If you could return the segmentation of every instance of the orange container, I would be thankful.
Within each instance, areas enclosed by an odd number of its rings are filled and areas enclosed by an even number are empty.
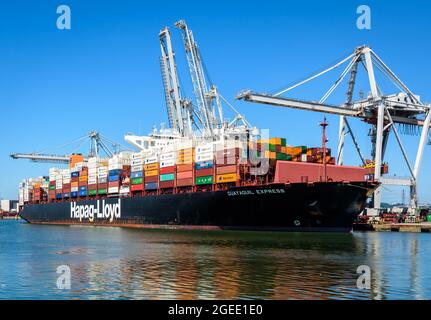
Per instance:
[[[177,165],[177,172],[192,171],[193,169],[193,164],[189,163],[191,164],[183,164]]]

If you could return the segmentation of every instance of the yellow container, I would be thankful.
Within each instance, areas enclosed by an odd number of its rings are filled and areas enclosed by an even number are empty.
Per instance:
[[[177,155],[180,156],[192,156],[194,153],[194,148],[190,148],[186,149],[182,149],[177,152]]]
[[[276,152],[269,151],[265,151],[265,158],[270,159],[276,159]]]
[[[224,183],[235,182],[239,179],[238,178],[237,174],[233,174],[231,173],[229,174],[225,174],[217,175],[216,178],[216,183]]]
[[[269,141],[270,144],[277,145],[281,145],[281,138],[271,138]]]
[[[153,176],[157,176],[159,173],[159,171],[157,170],[147,170],[149,171],[145,171],[144,176],[145,174],[145,177]]]
[[[144,170],[148,170],[149,171],[154,170],[158,170],[159,168],[159,163],[154,163],[150,164],[144,165]]]
[[[79,185],[79,183],[77,182],[71,182],[71,187],[78,187]]]
[[[79,182],[87,182],[88,180],[88,176],[80,176],[79,178]]]
[[[181,164],[185,164],[192,163],[193,161],[193,156],[186,156],[184,157],[180,157],[177,159],[177,163]]]

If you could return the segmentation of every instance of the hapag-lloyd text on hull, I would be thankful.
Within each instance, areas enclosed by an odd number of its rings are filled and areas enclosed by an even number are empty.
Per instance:
[[[70,207],[70,217],[73,219],[79,219],[79,221],[86,220],[93,222],[95,218],[100,219],[105,219],[113,222],[114,218],[117,219],[121,218],[121,199],[117,199],[117,203],[106,203],[105,200],[97,200],[95,204],[87,204],[79,205],[75,202],[71,202]]]

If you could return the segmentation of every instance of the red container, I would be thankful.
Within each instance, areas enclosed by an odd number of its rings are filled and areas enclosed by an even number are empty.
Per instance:
[[[229,165],[225,166],[220,166],[222,167],[217,166],[217,174],[221,174],[236,173],[237,171],[237,166],[235,165]]]
[[[142,191],[143,189],[143,185],[141,184],[137,185],[131,185],[131,189],[129,190],[134,191]]]
[[[159,187],[162,188],[173,188],[175,185],[175,181],[173,180],[171,181],[166,181],[160,182]]]
[[[151,183],[158,182],[159,178],[159,176],[157,175],[155,176],[149,176],[144,178],[144,183]]]
[[[191,163],[192,164],[187,164],[177,165],[177,172],[193,171],[191,170],[193,170],[193,164]]]
[[[188,178],[192,179],[193,175],[193,171],[186,171],[184,172],[178,172],[177,175],[177,179],[190,179]]]
[[[79,177],[72,177],[71,180],[71,182],[79,182]]]
[[[277,161],[274,182],[275,183],[317,182],[324,180],[324,167],[322,164],[314,163],[308,163],[285,161]],[[347,166],[327,165],[327,179],[334,182],[347,181],[365,181],[366,178],[367,170],[361,167]]]
[[[160,174],[164,174],[175,173],[175,171],[176,167],[174,166],[170,166],[168,167],[160,168]]]
[[[213,168],[207,168],[205,169],[195,170],[195,176],[198,177],[209,176],[214,174],[214,172]]]
[[[194,185],[193,184],[193,178],[187,178],[185,179],[177,179],[177,187],[190,186]]]
[[[99,190],[103,189],[107,189],[108,187],[108,183],[100,183],[99,185],[98,183],[98,188]]]
[[[120,186],[120,182],[118,181],[114,181],[116,182],[109,182],[108,187],[119,187]]]

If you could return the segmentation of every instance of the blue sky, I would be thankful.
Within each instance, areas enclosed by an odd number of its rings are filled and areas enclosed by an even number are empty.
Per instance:
[[[0,108],[1,112],[0,141],[0,198],[16,198],[18,183],[22,178],[46,174],[51,164],[36,164],[23,160],[12,160],[7,156],[13,152],[29,152],[43,150],[53,153],[67,153],[72,151],[51,148],[78,138],[94,128],[113,140],[123,142],[123,135],[128,132],[147,134],[153,126],[167,121],[158,60],[160,55],[158,32],[164,25],[171,28],[182,83],[187,95],[191,97],[190,82],[180,36],[172,24],[184,18],[194,33],[212,80],[226,97],[257,127],[270,128],[272,136],[285,136],[290,145],[320,146],[320,129],[318,125],[324,115],[234,101],[235,95],[246,88],[261,92],[273,92],[305,77],[347,55],[358,45],[369,44],[413,91],[421,96],[423,101],[431,101],[428,77],[431,73],[429,33],[431,29],[431,5],[422,1],[362,1],[219,1],[210,7],[201,1],[165,1],[163,7],[160,1],[79,1],[73,0],[47,1],[2,1],[0,5]],[[292,92],[290,96],[318,100],[339,75],[335,73],[303,89]],[[419,188],[421,201],[431,201],[430,176],[431,145],[426,147]],[[387,158],[392,173],[407,175],[408,171],[392,136],[388,146]],[[61,4],[68,4],[72,11],[72,30],[56,29],[56,7]],[[371,7],[372,30],[359,30],[356,26],[356,7],[364,3]],[[366,125],[354,119],[352,125],[364,153],[369,155],[370,147]],[[330,147],[336,149],[338,117],[328,116]],[[406,147],[413,160],[417,137],[403,136]],[[400,200],[402,189],[390,188],[383,198],[388,201]],[[346,163],[360,164],[350,145],[346,151]],[[331,102],[343,102],[345,92],[339,91]],[[358,85],[366,94],[369,90],[363,78]]]

